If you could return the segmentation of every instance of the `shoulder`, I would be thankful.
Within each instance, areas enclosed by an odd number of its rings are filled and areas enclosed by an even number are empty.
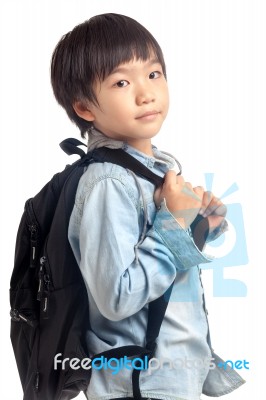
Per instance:
[[[89,185],[89,186],[93,185],[99,181],[109,178],[118,180],[122,183],[126,182],[129,175],[128,171],[124,168],[115,164],[107,162],[101,163],[96,162],[89,165],[86,171],[83,175],[82,179],[84,185]]]
[[[138,189],[136,186],[135,181],[131,173],[126,169],[122,167],[111,163],[106,162],[102,163],[91,163],[82,176],[79,182],[76,197],[76,202],[83,203],[84,199],[89,196],[91,192],[99,187],[102,189],[108,190],[111,187],[117,186],[121,188],[121,193],[125,193],[123,194],[130,197],[134,204],[138,203],[139,196]]]

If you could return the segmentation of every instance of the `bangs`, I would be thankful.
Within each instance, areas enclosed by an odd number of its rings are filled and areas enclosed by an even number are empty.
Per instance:
[[[128,17],[116,14],[105,14],[91,18],[86,26],[86,32],[85,36],[90,40],[83,40],[84,45],[83,49],[84,59],[83,71],[88,74],[88,78],[93,80],[98,79],[102,81],[119,65],[130,61],[134,59],[146,61],[151,58],[156,58],[161,65],[164,73],[166,75],[164,59],[161,48],[149,31],[136,21]],[[77,43],[82,43],[78,39]]]
[[[98,78],[101,82],[108,76],[112,73],[112,71],[120,65],[132,61],[133,59],[137,60],[146,61],[150,59],[154,59],[162,65],[164,74],[165,74],[165,69],[163,64],[162,59],[158,53],[156,48],[151,44],[148,47],[147,43],[140,43],[138,44],[134,43],[130,43],[127,45],[117,46],[110,49],[103,53],[100,53],[95,61],[96,65],[95,71],[97,71]]]
[[[127,25],[123,24],[114,26],[111,30],[106,23],[103,25],[103,29],[100,36],[97,41],[93,52],[94,56],[94,71],[98,71],[98,78],[103,81],[113,70],[121,64],[128,62],[134,59],[145,61],[151,58],[156,58],[161,65],[165,74],[165,67],[162,52],[158,44],[148,31],[147,31],[141,26],[136,30],[136,23],[133,30],[128,22]]]

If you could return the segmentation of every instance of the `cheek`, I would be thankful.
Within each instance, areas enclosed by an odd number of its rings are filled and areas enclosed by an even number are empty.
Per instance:
[[[169,108],[169,94],[167,97],[167,112]]]
[[[111,105],[108,109],[108,113],[122,120],[124,115],[126,117],[131,111],[131,103],[124,95],[122,99],[122,97],[118,98],[114,98],[110,103]]]
[[[121,98],[121,96],[115,96],[115,95],[105,100],[105,111],[109,113],[116,113],[123,107],[125,103],[124,99]]]
[[[165,85],[165,97],[168,104],[169,102],[169,92],[167,82]]]
[[[163,100],[166,106],[167,105],[169,104],[169,92],[167,82],[163,82],[162,85],[159,90],[160,90],[160,96]]]
[[[169,95],[168,88],[164,91],[164,97],[163,95],[164,102],[165,110],[167,113],[169,106]]]

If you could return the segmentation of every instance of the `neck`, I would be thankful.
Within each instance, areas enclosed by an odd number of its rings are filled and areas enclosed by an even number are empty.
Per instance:
[[[141,140],[142,141],[138,140],[131,139],[126,141],[128,145],[129,145],[139,151],[149,156],[154,156],[152,148],[151,139]]]

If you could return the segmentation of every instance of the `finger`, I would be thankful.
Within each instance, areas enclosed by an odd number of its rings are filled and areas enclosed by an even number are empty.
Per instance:
[[[205,210],[203,214],[204,217],[210,216],[211,215],[222,216],[224,217],[226,215],[227,209],[220,199],[214,196],[209,204]]]
[[[205,191],[204,187],[200,186],[196,186],[198,187],[194,187],[193,190],[201,200],[202,201],[204,193],[204,189]]]
[[[181,175],[176,175],[176,183],[182,186],[185,184],[185,181],[183,176]]]
[[[221,201],[219,205],[219,199],[214,196],[209,203],[205,209],[203,213],[203,216],[206,217],[213,214],[215,210],[221,203]]]
[[[203,193],[204,193],[204,189],[199,188],[201,187],[194,188],[190,182],[185,182],[185,183],[182,189],[182,192],[189,196],[193,198],[198,202],[201,203],[197,206],[198,210],[200,206],[201,206]]]
[[[225,217],[227,213],[227,208],[220,200],[220,203],[216,205],[212,213],[211,214],[211,215]]]
[[[185,186],[188,188],[192,191],[193,191],[193,187],[191,183],[189,182],[185,182]]]
[[[209,226],[209,231],[211,232],[221,225],[222,224],[224,220],[224,216],[212,215],[211,215],[207,217]]]
[[[205,191],[203,195],[201,208],[199,212],[199,214],[203,215],[214,197],[213,193],[209,191]]]
[[[183,186],[184,184],[184,179],[182,175],[177,176],[175,171],[171,170],[170,170],[165,174],[164,183],[164,187],[171,187],[171,186],[175,188],[176,185],[179,184]]]
[[[215,214],[219,216],[225,217],[227,213],[227,208],[223,203],[222,205],[218,207],[215,211]]]

